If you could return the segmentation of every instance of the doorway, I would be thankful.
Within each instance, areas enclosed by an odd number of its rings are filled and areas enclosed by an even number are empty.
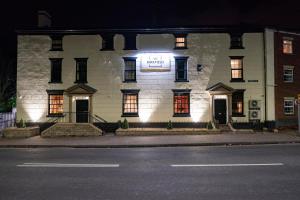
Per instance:
[[[227,120],[227,112],[226,99],[215,99],[214,102],[214,114],[215,120],[218,120],[219,124],[226,124]]]
[[[79,123],[88,123],[89,115],[89,100],[76,100],[76,122]]]

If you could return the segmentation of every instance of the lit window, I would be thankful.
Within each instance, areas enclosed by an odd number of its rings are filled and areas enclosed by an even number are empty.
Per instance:
[[[124,82],[135,82],[136,80],[136,58],[134,57],[124,57],[125,66],[124,75]]]
[[[138,94],[139,90],[121,90],[123,94],[123,112],[122,116],[133,117],[137,117],[138,115]]]
[[[186,35],[175,35],[175,49],[180,49],[184,48],[183,49],[187,48],[187,42]]]
[[[284,114],[287,115],[294,115],[294,98],[292,97],[285,97],[284,100]]]
[[[48,96],[48,114],[49,116],[53,116],[62,115],[63,113],[63,90],[47,90]]]
[[[233,117],[238,116],[236,117],[241,116],[243,116],[243,112],[244,108],[243,110],[244,102],[243,104],[244,98],[244,90],[236,90],[232,95],[232,115]]]
[[[284,39],[283,42],[283,53],[288,54],[292,54],[293,52],[293,41],[290,39]]]
[[[231,57],[231,80],[234,81],[242,81],[243,79],[243,62],[242,57]]]
[[[293,71],[293,66],[284,66],[283,73],[283,78],[284,82],[293,82],[293,73],[294,69]]]
[[[190,116],[190,90],[173,90],[174,94],[174,117],[185,117]]]

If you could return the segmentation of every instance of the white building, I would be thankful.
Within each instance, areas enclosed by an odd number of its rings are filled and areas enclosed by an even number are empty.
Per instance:
[[[232,118],[233,122],[247,123],[252,119],[260,119],[263,123],[265,119],[264,59],[264,38],[263,30],[237,27],[227,28],[218,27],[214,28],[119,29],[91,30],[55,30],[47,29],[18,31],[17,104],[18,113],[16,118],[34,122],[46,122],[53,118],[64,116],[66,122],[78,122],[90,120],[82,112],[88,112],[93,116],[97,115],[110,122],[116,122],[125,116],[129,122],[183,122],[196,122],[202,124],[216,120],[225,124]],[[256,99],[260,110],[257,117],[249,117],[249,102]]]

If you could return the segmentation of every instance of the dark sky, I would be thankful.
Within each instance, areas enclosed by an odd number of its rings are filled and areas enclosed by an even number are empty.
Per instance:
[[[2,4],[0,13],[1,31],[1,42],[0,50],[14,54],[16,44],[14,30],[24,28],[34,28],[37,23],[37,10],[47,10],[52,16],[53,26],[63,28],[92,28],[115,27],[121,28],[140,27],[177,27],[188,26],[211,25],[231,25],[243,23],[248,24],[272,25],[296,28],[300,27],[300,1],[292,0],[276,0],[272,1],[244,0],[200,0],[196,1],[182,0],[154,0],[142,1],[144,0],[102,1],[92,2],[88,0],[74,1],[52,0],[53,1],[44,0],[37,1],[27,0],[20,1],[12,0]]]

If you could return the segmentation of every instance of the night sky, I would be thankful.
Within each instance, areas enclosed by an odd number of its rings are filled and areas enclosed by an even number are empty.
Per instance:
[[[56,0],[50,1],[31,1],[33,0],[21,1],[12,0],[7,3],[2,2],[0,16],[1,14],[1,43],[0,50],[4,53],[15,57],[16,47],[16,37],[15,30],[25,28],[36,28],[38,10],[47,10],[52,16],[53,27],[60,28],[107,28],[111,27],[118,28],[140,28],[163,27],[180,27],[214,25],[255,24],[262,25],[272,25],[299,29],[300,25],[300,1],[292,0],[259,1],[257,0],[211,0],[204,1],[174,0],[160,0],[152,0],[144,1],[140,0],[106,1],[98,1],[94,3],[87,0],[83,1],[60,1]]]

